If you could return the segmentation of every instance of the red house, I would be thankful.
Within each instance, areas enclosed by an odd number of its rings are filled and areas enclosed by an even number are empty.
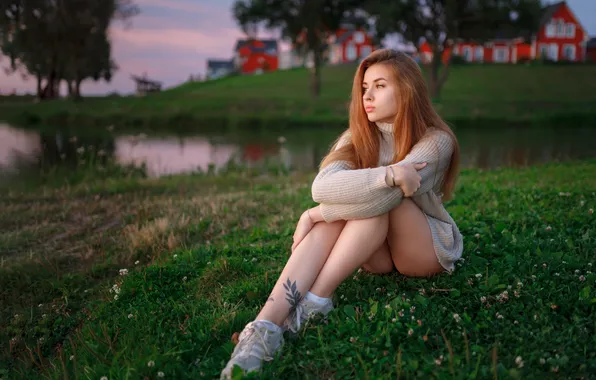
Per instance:
[[[278,52],[278,45],[276,40],[264,40],[249,39],[245,40],[238,40],[235,49],[234,63],[239,72],[243,74],[258,74],[269,71],[276,71],[279,65]]]
[[[347,25],[337,30],[329,39],[329,49],[328,51],[330,64],[337,64],[350,62],[365,58],[367,56],[374,50],[374,45],[372,39],[364,29],[357,29],[351,26]]]
[[[562,1],[544,8],[538,32],[533,36],[531,43],[525,42],[523,38],[503,39],[496,39],[483,44],[469,41],[457,40],[449,47],[443,51],[442,56],[443,63],[448,60],[453,49],[453,54],[460,56],[468,62],[515,63],[521,60],[546,59],[557,61],[563,60],[575,62],[585,61],[588,38],[588,35],[566,3]],[[423,42],[419,49],[422,62],[429,62],[432,57],[432,48],[427,42]]]
[[[533,50],[535,58],[547,58],[554,61],[564,60],[577,62],[585,60],[586,46],[589,38],[586,31],[581,25],[564,0],[545,8],[538,33],[532,43]]]
[[[590,39],[587,43],[586,48],[586,60],[588,61],[595,62],[596,64],[596,37]]]

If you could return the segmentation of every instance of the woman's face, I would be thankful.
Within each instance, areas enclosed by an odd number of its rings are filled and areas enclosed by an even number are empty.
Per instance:
[[[374,64],[367,69],[364,75],[362,87],[364,108],[369,121],[374,122],[382,122],[393,123],[397,112],[396,84],[391,71],[386,65],[380,64]]]

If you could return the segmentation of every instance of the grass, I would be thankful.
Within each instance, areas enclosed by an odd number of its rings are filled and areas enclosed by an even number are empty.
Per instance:
[[[275,72],[259,76],[237,76],[205,82],[188,83],[161,93],[143,97],[119,97],[89,98],[79,103],[63,100],[34,104],[0,103],[0,117],[16,124],[27,125],[68,125],[78,128],[85,126],[105,127],[112,124],[119,128],[164,130],[217,131],[257,130],[261,128],[294,128],[307,125],[320,127],[329,126],[345,126],[352,79],[356,68],[354,64],[324,67],[322,77],[322,95],[315,100],[309,93],[309,70],[297,69]],[[499,125],[506,123],[562,124],[566,126],[578,124],[591,125],[596,121],[593,106],[596,98],[596,65],[455,65],[443,90],[441,101],[435,105],[442,116],[458,126]]]
[[[149,179],[132,176],[122,179],[105,178],[15,190],[1,189],[0,229],[2,320],[7,323],[0,333],[2,352],[0,374],[3,378],[156,378],[162,371],[166,378],[186,379],[218,376],[233,349],[232,336],[257,314],[287,260],[293,228],[301,211],[312,205],[308,189],[314,175],[260,174],[236,171],[222,177],[202,175]],[[336,309],[330,315],[329,322],[309,325],[297,339],[287,339],[282,355],[264,367],[263,378],[588,378],[596,369],[596,294],[594,290],[596,253],[596,195],[595,160],[521,168],[462,172],[454,200],[446,205],[465,237],[464,257],[453,274],[427,279],[409,279],[397,274],[377,276],[355,271],[335,293]]]

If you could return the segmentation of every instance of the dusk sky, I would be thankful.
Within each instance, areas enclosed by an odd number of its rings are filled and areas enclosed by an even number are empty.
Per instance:
[[[165,87],[171,87],[187,80],[190,74],[205,74],[207,58],[230,59],[232,55],[235,41],[243,36],[232,15],[231,10],[234,0],[135,0],[136,4],[140,7],[141,13],[133,18],[129,28],[125,28],[122,23],[115,23],[110,30],[113,48],[113,56],[120,68],[110,83],[87,81],[82,83],[82,93],[87,95],[94,94],[103,94],[116,91],[122,94],[134,92],[134,84],[129,75],[146,73],[149,77],[163,82]],[[567,2],[578,19],[591,36],[596,36],[596,0],[568,0]],[[34,93],[36,84],[34,78],[24,82],[19,75],[8,76],[0,69],[0,93],[5,94],[16,88],[18,93]],[[9,63],[5,57],[0,62],[0,67],[4,69]],[[259,37],[271,37],[262,33]]]

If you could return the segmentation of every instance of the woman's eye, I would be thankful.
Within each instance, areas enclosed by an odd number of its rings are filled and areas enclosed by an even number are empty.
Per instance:
[[[377,87],[378,88],[382,88],[385,86],[381,84],[377,84],[376,88]]]

